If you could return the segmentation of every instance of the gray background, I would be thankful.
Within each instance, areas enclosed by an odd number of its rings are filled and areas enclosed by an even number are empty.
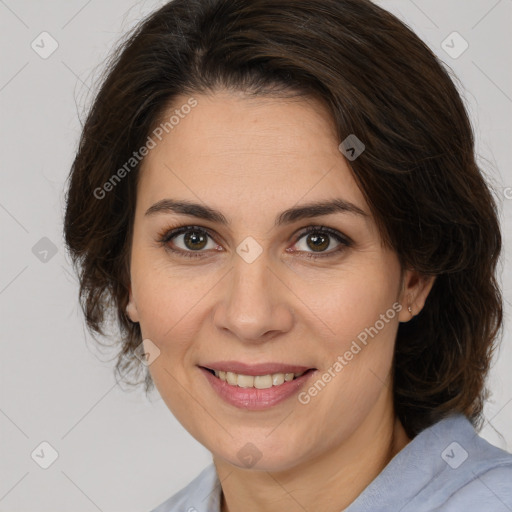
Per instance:
[[[210,460],[209,452],[187,434],[155,393],[149,402],[142,391],[127,392],[116,383],[112,371],[112,352],[99,352],[84,328],[77,300],[77,286],[62,242],[63,184],[68,173],[80,132],[79,117],[89,105],[94,91],[89,91],[114,43],[141,18],[163,2],[78,0],[56,1],[0,0],[0,35],[2,54],[0,75],[1,161],[0,218],[1,228],[0,271],[1,353],[0,364],[0,511],[142,511],[151,509],[190,481]],[[474,126],[480,162],[493,183],[500,202],[505,247],[502,262],[502,281],[506,302],[505,338],[489,380],[493,395],[485,408],[487,422],[481,435],[494,444],[512,452],[512,344],[510,324],[512,224],[512,186],[511,157],[512,108],[511,35],[512,0],[382,0],[378,3],[403,19],[452,68],[460,80]],[[45,440],[58,452],[58,459],[47,469],[42,469],[30,455]],[[469,43],[469,48],[456,59],[447,54],[440,45],[455,30]],[[57,50],[44,60],[30,45],[45,30],[58,44]],[[454,51],[462,48],[455,40]],[[51,48],[46,38],[45,49]]]

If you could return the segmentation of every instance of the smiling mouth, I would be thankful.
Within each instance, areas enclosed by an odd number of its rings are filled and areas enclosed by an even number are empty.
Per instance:
[[[280,386],[286,382],[289,382],[315,370],[314,368],[298,373],[277,373],[254,376],[250,375],[239,374],[232,372],[215,370],[204,367],[203,368],[219,379],[234,387],[262,389],[267,389]]]

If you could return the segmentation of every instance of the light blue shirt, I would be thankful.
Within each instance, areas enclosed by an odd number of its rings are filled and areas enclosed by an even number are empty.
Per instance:
[[[455,414],[422,431],[397,454],[344,512],[512,512],[512,454],[493,446],[477,434],[469,420],[463,414]],[[206,468],[186,487],[156,508],[151,512],[220,512],[221,486],[213,463]]]

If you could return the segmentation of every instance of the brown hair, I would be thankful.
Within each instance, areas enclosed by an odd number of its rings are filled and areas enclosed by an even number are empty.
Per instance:
[[[332,114],[340,142],[352,133],[365,143],[365,151],[350,164],[355,178],[375,218],[385,244],[395,250],[402,266],[437,277],[422,312],[398,329],[394,363],[394,407],[410,438],[452,412],[464,413],[477,429],[481,427],[486,377],[502,322],[502,300],[495,273],[502,242],[494,199],[475,161],[473,134],[465,107],[446,69],[428,47],[397,18],[367,0],[174,0],[144,20],[113,54],[101,86],[84,125],[77,154],[70,173],[64,229],[66,242],[79,274],[81,303],[90,332],[105,335],[109,312],[114,314],[122,337],[115,371],[126,377],[141,370],[133,351],[142,341],[139,324],[130,322],[125,312],[128,299],[130,249],[139,163],[104,194],[98,191],[144,142],[178,94],[200,94],[228,88],[254,94],[289,95],[293,91],[322,100]],[[151,376],[145,373],[146,393],[153,387]]]

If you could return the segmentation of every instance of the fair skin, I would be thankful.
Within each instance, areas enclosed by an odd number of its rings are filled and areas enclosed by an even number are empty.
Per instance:
[[[138,186],[131,258],[131,286],[128,313],[132,321],[140,323],[144,339],[150,339],[161,353],[148,368],[157,388],[170,410],[188,431],[211,452],[222,486],[222,512],[314,511],[339,512],[353,501],[409,441],[393,410],[392,361],[398,322],[406,322],[421,310],[433,283],[408,269],[400,280],[401,269],[396,254],[383,246],[373,218],[341,152],[328,112],[313,99],[252,98],[221,90],[212,95],[194,95],[198,103],[145,157]],[[264,410],[246,410],[225,402],[214,390],[199,367],[206,362],[232,360],[253,363],[277,362],[301,365],[316,369],[305,390],[326,372],[365,328],[372,326],[396,303],[403,306],[308,404],[300,403],[296,394]],[[274,220],[285,210],[314,202],[342,199],[358,207],[365,215],[340,211],[276,225]],[[166,211],[145,215],[152,205],[165,198],[197,203],[222,212],[229,224]],[[159,244],[159,234],[177,226],[197,226],[206,229],[204,247],[186,243],[184,234]],[[316,251],[310,235],[302,233],[307,226],[325,226],[352,240],[348,247],[324,232],[322,251]],[[263,251],[249,264],[235,250],[250,235]],[[261,457],[250,468],[238,457],[249,442],[256,447]],[[195,259],[166,250],[166,245],[178,251],[202,253]],[[188,95],[176,98],[174,109],[187,102]],[[311,258],[321,252],[330,256]]]

